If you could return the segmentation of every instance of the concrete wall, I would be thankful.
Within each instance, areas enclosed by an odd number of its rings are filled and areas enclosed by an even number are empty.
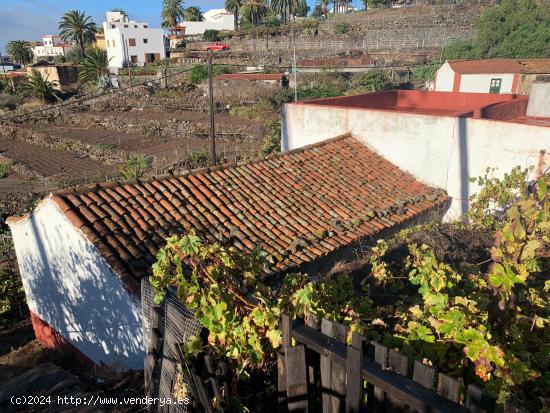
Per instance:
[[[533,83],[531,89],[531,93],[527,110],[527,115],[537,117],[546,117],[550,118],[550,82],[537,81]]]
[[[460,87],[459,91],[467,93],[489,93],[490,89],[490,84],[492,79],[500,79],[502,80],[500,92],[502,94],[516,93],[513,89],[514,78],[514,74],[507,73],[503,73],[499,74],[488,74],[462,75],[461,78]]]
[[[314,143],[349,132],[366,145],[402,169],[410,173],[421,181],[432,186],[445,189],[453,199],[451,206],[445,217],[446,221],[459,219],[467,210],[469,196],[479,190],[476,186],[468,182],[468,178],[483,175],[487,167],[498,167],[496,175],[501,176],[517,165],[524,167],[538,164],[541,150],[550,151],[550,128],[483,119],[414,114],[382,110],[324,106],[298,103],[285,105],[282,114],[282,150],[290,150]]]
[[[103,363],[124,368],[143,368],[143,344],[139,298],[129,295],[121,281],[111,270],[95,247],[61,212],[51,199],[46,199],[37,209],[26,218],[8,222],[12,232],[20,271],[30,310],[63,336],[76,348],[95,363]]]
[[[435,79],[435,91],[446,92],[452,92],[454,83],[455,73],[446,61],[436,72]]]

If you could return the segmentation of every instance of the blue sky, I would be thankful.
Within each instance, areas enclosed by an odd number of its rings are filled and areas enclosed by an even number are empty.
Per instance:
[[[162,0],[0,0],[0,49],[4,54],[6,43],[11,40],[39,40],[44,35],[57,33],[58,21],[65,11],[76,9],[82,10],[93,17],[95,22],[99,25],[104,21],[104,13],[110,9],[119,7],[124,9],[134,20],[148,21],[152,26],[160,27],[160,15]],[[223,7],[224,0],[187,0],[185,6],[196,5],[205,11],[211,8],[218,8]]]

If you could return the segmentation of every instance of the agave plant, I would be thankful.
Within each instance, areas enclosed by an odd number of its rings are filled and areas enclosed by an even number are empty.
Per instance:
[[[109,70],[107,52],[104,50],[95,47],[89,50],[79,70],[79,78],[82,83],[99,83],[100,80],[105,79],[109,79]]]
[[[20,89],[23,95],[30,96],[40,98],[43,102],[55,100],[53,99],[60,100],[57,88],[58,84],[54,81],[49,81],[47,77],[45,79],[37,69],[33,68],[25,81],[21,86]]]

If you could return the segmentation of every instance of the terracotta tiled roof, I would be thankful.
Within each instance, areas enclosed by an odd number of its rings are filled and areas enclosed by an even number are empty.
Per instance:
[[[534,74],[550,74],[550,59],[487,59],[483,60],[474,60],[452,61],[447,62],[456,73],[463,74],[484,74],[507,73]]]
[[[192,229],[210,241],[230,242],[243,252],[251,252],[257,245],[268,254],[267,260],[273,264],[267,272],[285,271],[328,254],[365,236],[370,236],[444,203],[448,198],[443,191],[427,187],[376,154],[350,136],[346,135],[308,147],[254,161],[197,170],[184,175],[127,184],[101,184],[91,188],[53,194],[53,199],[67,218],[93,242],[117,274],[121,276],[131,291],[139,290],[139,278],[147,274],[157,252],[164,245],[166,237]]]
[[[233,74],[223,74],[216,76],[216,80],[238,80],[259,81],[281,81],[284,75],[279,73],[279,74],[250,73],[235,73]]]

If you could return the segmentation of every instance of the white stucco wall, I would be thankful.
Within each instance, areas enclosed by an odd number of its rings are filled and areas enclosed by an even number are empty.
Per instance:
[[[159,59],[165,59],[166,53],[164,39],[164,31],[161,29],[143,28],[143,23],[139,23],[138,28],[134,28],[134,22],[127,22],[128,28],[120,27],[123,23],[104,23],[106,48],[109,61],[109,66],[115,68],[121,68],[131,61],[131,56],[137,56],[137,65],[142,66],[146,63],[145,53],[159,54]],[[129,44],[129,39],[136,39],[136,46],[130,46]],[[107,28],[113,24],[118,26],[115,28]],[[144,39],[147,39],[147,43],[144,43]]]
[[[187,21],[182,22],[179,26],[184,27],[186,35],[192,35],[203,34],[207,30],[234,30],[234,16],[231,14],[224,14],[226,15],[218,16],[216,20],[199,22]]]
[[[53,201],[47,199],[25,219],[9,223],[12,233],[20,271],[30,310],[56,330],[92,361],[123,368],[143,368],[143,346],[140,307],[139,299],[129,294],[121,281],[111,270],[95,247],[61,212]]]
[[[514,74],[506,73],[502,74],[476,74],[462,75],[460,83],[460,92],[477,93],[489,93],[491,81],[493,79],[502,79],[500,94],[516,93],[512,89],[514,77]]]
[[[435,91],[449,92],[453,91],[455,73],[446,61],[436,72],[435,83]]]
[[[524,167],[538,164],[540,150],[550,151],[550,128],[478,119],[423,115],[392,112],[388,111],[338,108],[326,106],[301,104],[290,104],[283,107],[282,122],[282,150],[290,150],[314,143],[346,133],[351,133],[368,147],[426,184],[445,189],[452,198],[452,204],[444,219],[448,221],[460,219],[467,210],[468,198],[479,189],[466,178],[484,175],[487,167],[497,167],[496,176],[503,175],[517,165]]]

